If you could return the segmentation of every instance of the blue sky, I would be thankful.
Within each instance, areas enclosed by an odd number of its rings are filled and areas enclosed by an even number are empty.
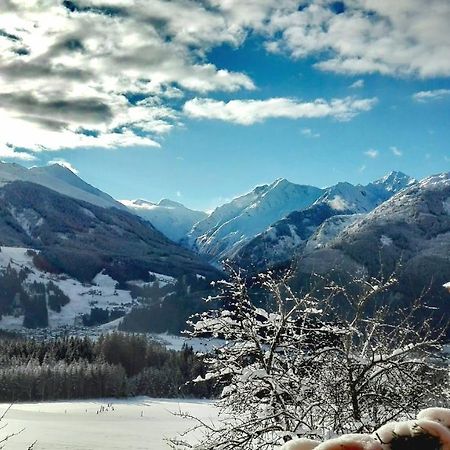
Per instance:
[[[146,11],[150,18],[166,14],[164,30],[151,30],[128,43],[126,59],[115,47],[107,71],[93,36],[86,36],[78,22],[102,23],[111,20],[128,37],[131,24],[86,9],[91,2],[99,9],[99,1],[86,0],[55,10],[36,6],[35,11],[17,1],[8,13],[12,17],[40,17],[42,41],[39,48],[20,36],[19,21],[15,29],[0,22],[0,35],[16,36],[29,53],[25,61],[16,48],[12,57],[0,59],[0,96],[11,108],[0,113],[12,131],[0,141],[0,158],[32,166],[61,160],[71,164],[85,180],[120,199],[144,198],[155,201],[165,197],[176,199],[190,207],[207,210],[262,183],[283,177],[293,182],[326,186],[342,180],[364,184],[396,169],[418,178],[450,169],[450,41],[439,27],[449,23],[450,11],[445,0],[433,0],[426,14],[418,2],[406,0],[391,8],[388,1],[372,1],[373,11],[365,10],[362,2],[301,2],[305,8],[294,8],[291,0],[281,10],[269,0],[253,4],[252,22],[243,22],[242,2],[230,2],[229,9],[218,7],[184,18],[194,31],[187,36],[171,29],[184,29],[174,19],[183,20],[183,2],[169,2],[174,10]],[[61,63],[72,69],[81,67],[87,53],[93,63],[88,75],[61,75]],[[47,28],[55,15],[67,53],[53,51],[61,47]],[[158,39],[164,34],[167,54],[160,54],[144,40]],[[12,70],[18,57],[21,66],[30,69],[29,85]],[[36,75],[35,66],[46,57],[56,72]],[[142,2],[123,1],[122,7],[138,14]],[[82,52],[67,51],[67,23],[72,27],[70,46],[83,48]],[[18,39],[3,38],[5,48],[17,45]],[[52,83],[63,81],[70,80],[66,92],[62,85],[52,90]],[[15,88],[19,84],[31,87],[19,96]],[[131,94],[144,103],[123,99]],[[143,51],[151,59],[141,62]]]

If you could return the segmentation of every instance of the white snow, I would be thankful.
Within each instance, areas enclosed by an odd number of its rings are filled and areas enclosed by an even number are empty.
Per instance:
[[[206,421],[213,421],[217,416],[217,412],[212,402],[199,400],[175,400],[153,399],[146,397],[127,399],[108,399],[14,404],[3,421],[8,424],[6,428],[0,431],[0,437],[6,434],[24,429],[22,433],[8,441],[7,450],[24,450],[36,440],[34,450],[128,450],[161,450],[169,448],[163,439],[175,436],[193,425],[192,421],[176,417],[172,413],[182,411],[190,413]],[[0,412],[4,411],[9,405],[0,403]],[[97,413],[103,405],[104,411]],[[114,409],[106,406],[111,403]]]
[[[299,439],[292,440],[283,445],[280,449],[281,450],[311,450],[316,448],[320,443],[320,442],[309,439],[303,438]]]
[[[163,287],[167,285],[173,285],[177,282],[176,278],[166,275],[155,272],[149,272],[150,275],[155,277],[161,287]]]
[[[203,353],[207,353],[211,351],[216,348],[222,347],[226,341],[220,339],[214,338],[193,338],[186,336],[182,336],[174,335],[166,333],[160,333],[158,334],[151,334],[151,338],[159,342],[167,347],[172,350],[182,350],[183,345],[187,345],[193,348],[195,352]]]
[[[298,185],[283,179],[279,179],[268,185],[258,186],[254,190],[227,203],[217,208],[205,219],[196,224],[189,234],[189,243],[201,252],[213,256],[218,260],[231,257],[247,242],[266,229],[272,224],[293,211],[300,210],[308,207],[322,195],[323,190],[312,186]]]
[[[95,205],[107,208],[114,207],[124,209],[122,205],[107,194],[97,189],[85,182],[68,169],[57,164],[41,167],[35,167],[28,169],[18,164],[0,162],[0,186],[12,181],[25,181],[35,183],[46,187],[67,196],[88,202]]]
[[[112,283],[108,280],[106,285],[85,285],[76,280],[69,278],[63,279],[59,276],[54,276],[49,278],[70,298],[70,302],[62,308],[60,313],[49,310],[49,327],[53,328],[65,325],[73,325],[78,317],[90,312],[91,308],[98,308],[110,310],[117,308],[130,311],[133,301],[129,291],[115,289],[113,286],[117,284],[117,282]],[[29,275],[27,279],[33,279],[33,275]],[[35,281],[44,281],[40,278]]]
[[[365,216],[361,214],[353,214],[351,215],[338,215],[331,217],[326,220],[319,226],[311,237],[307,241],[305,247],[305,251],[311,251],[315,249],[324,247],[330,243],[345,229],[356,221]]]
[[[384,246],[388,246],[392,245],[393,242],[391,238],[385,235],[381,235],[380,240],[381,245]]]
[[[421,411],[419,413],[417,416],[418,419],[426,419],[436,421],[441,423],[445,426],[450,428],[450,409],[439,407],[434,407],[432,408],[428,408]]]
[[[450,198],[447,198],[443,203],[443,208],[446,213],[450,215]]]
[[[205,212],[201,211],[191,210],[180,203],[165,199],[156,204],[143,199],[135,200],[121,200],[121,203],[127,207],[132,212],[147,220],[156,228],[170,239],[177,242],[186,237],[188,233],[195,224],[208,216]]]
[[[343,197],[339,195],[335,195],[328,203],[334,209],[339,211],[343,211],[348,209],[351,207],[348,203]]]
[[[34,267],[32,261],[32,256],[27,254],[27,249],[20,247],[6,247],[2,246],[0,249],[0,267],[6,267],[10,263],[13,268],[19,269],[23,267]]]
[[[315,450],[382,450],[382,447],[379,441],[374,437],[370,435],[358,434],[351,434],[347,435],[344,435],[334,439],[329,440],[320,444],[319,446],[315,447]]]
[[[9,263],[14,270],[27,269],[29,272],[24,284],[36,282],[47,284],[51,281],[57,286],[70,298],[70,302],[62,308],[59,313],[48,308],[49,328],[56,328],[62,326],[72,326],[82,315],[90,313],[91,308],[95,307],[109,310],[120,309],[127,312],[131,309],[133,302],[129,291],[116,289],[117,282],[101,271],[93,280],[94,284],[82,283],[63,274],[57,275],[40,271],[33,265],[32,258],[28,253],[28,249],[17,247],[1,247],[0,256],[0,270],[5,269]],[[23,316],[16,317],[4,315],[0,321],[0,328],[7,329],[21,329],[23,320]]]
[[[114,290],[117,284],[117,281],[113,279],[108,275],[104,274],[104,271],[102,271],[96,275],[92,281],[98,286],[100,286],[107,287]]]
[[[433,186],[442,185],[446,185],[450,183],[450,172],[446,172],[448,173],[443,173],[436,175],[431,176],[424,179],[420,181],[419,186],[424,187],[433,188]]]

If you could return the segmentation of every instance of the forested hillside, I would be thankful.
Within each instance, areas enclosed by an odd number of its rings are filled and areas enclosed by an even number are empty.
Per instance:
[[[134,395],[147,395],[153,397],[209,397],[214,393],[211,383],[196,385],[188,382],[197,377],[205,374],[205,368],[201,358],[195,354],[191,348],[185,347],[180,352],[168,350],[161,345],[136,335],[128,335],[116,333],[100,337],[97,341],[72,337],[43,341],[20,338],[10,334],[2,333],[0,340],[0,402],[6,402],[109,397],[120,397]]]

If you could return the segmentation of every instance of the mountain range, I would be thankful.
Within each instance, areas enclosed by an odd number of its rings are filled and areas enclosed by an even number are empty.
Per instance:
[[[443,286],[450,278],[450,173],[444,173],[439,175],[428,177],[402,190],[367,214],[355,216],[331,238],[321,242],[316,235],[311,238],[310,245],[304,246],[295,259],[293,276],[297,283],[304,284],[314,272],[324,275],[343,276],[350,273],[377,277],[381,274],[385,276],[395,272],[398,281],[392,301],[405,305],[422,295],[426,295],[426,301],[440,320],[450,317],[450,306],[448,294]]]
[[[311,186],[298,185],[283,179],[279,179],[270,184],[259,186],[249,193],[234,199],[230,202],[218,207],[206,218],[195,225],[189,233],[187,239],[188,246],[202,254],[207,255],[213,261],[219,261],[223,259],[230,258],[243,246],[254,237],[263,231],[273,223],[292,211],[304,209],[313,203],[323,193],[321,189]]]
[[[306,208],[293,211],[278,221],[273,223],[265,230],[257,235],[238,251],[233,259],[238,265],[245,267],[254,267],[258,269],[291,260],[294,256],[323,223],[322,235],[329,235],[337,232],[353,220],[353,214],[366,214],[403,189],[414,184],[414,179],[400,172],[392,172],[386,176],[364,186],[341,182],[324,190],[321,196]],[[336,219],[328,220],[337,215]]]
[[[0,168],[0,325],[22,323],[32,327],[43,326],[72,325],[83,318],[85,323],[97,323],[90,317],[93,311],[103,310],[100,315],[105,321],[111,318],[111,312],[118,309],[123,313],[130,308],[132,291],[135,299],[149,286],[158,292],[163,285],[170,284],[171,288],[164,289],[164,295],[174,290],[178,280],[189,278],[196,282],[196,277],[210,280],[219,277],[219,272],[195,253],[175,243],[160,232],[150,223],[128,210],[125,206],[108,195],[86,183],[68,169],[58,165],[29,169],[13,164],[1,163]],[[177,290],[184,292],[191,288],[184,282]],[[59,299],[54,310],[55,297]]]
[[[399,298],[406,299],[418,294],[418,290],[431,283],[430,296],[440,303],[446,294],[441,285],[450,280],[450,175],[446,173],[418,181],[400,172],[394,172],[366,185],[354,185],[344,182],[325,188],[295,184],[282,178],[258,187],[218,207],[209,214],[189,209],[180,203],[165,199],[156,203],[143,199],[118,201],[84,181],[68,169],[57,164],[28,169],[16,164],[0,163],[0,255],[0,276],[11,281],[10,267],[18,267],[14,285],[23,284],[21,293],[12,294],[0,279],[0,315],[8,316],[15,307],[17,295],[29,306],[33,283],[39,278],[48,288],[50,282],[59,286],[68,298],[72,295],[63,282],[68,277],[73,286],[80,284],[108,292],[108,298],[117,295],[108,290],[111,283],[117,283],[122,305],[129,305],[131,297],[146,308],[146,315],[133,309],[129,323],[152,321],[162,330],[170,328],[169,323],[177,323],[175,329],[182,327],[186,317],[199,308],[201,297],[208,294],[208,282],[223,276],[218,267],[224,258],[251,272],[284,267],[293,267],[293,281],[300,286],[314,273],[349,272],[376,275],[382,268],[399,271]],[[81,286],[74,298],[84,306],[62,306],[62,312],[73,321],[76,314],[68,315],[67,310],[89,312],[91,307],[81,294]],[[59,312],[52,311],[52,323],[62,323],[56,317]],[[105,308],[114,308],[114,298]],[[13,255],[20,255],[21,266]]]
[[[164,234],[174,242],[178,242],[185,238],[194,225],[207,217],[207,213],[190,209],[180,203],[167,199],[163,199],[156,203],[141,199],[134,200],[121,200],[121,203],[127,207],[130,211],[151,222],[153,226]]]

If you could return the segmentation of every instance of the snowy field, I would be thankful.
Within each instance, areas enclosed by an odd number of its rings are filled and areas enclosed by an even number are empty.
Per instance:
[[[35,450],[105,450],[113,449],[154,450],[168,449],[169,447],[164,441],[164,437],[172,437],[188,428],[193,423],[171,414],[180,410],[191,413],[204,420],[213,420],[217,412],[210,401],[192,400],[175,400],[153,399],[146,397],[139,397],[125,400],[109,399],[14,404],[3,421],[8,424],[6,428],[0,431],[0,437],[24,429],[21,433],[8,441],[5,450],[26,450],[36,439]],[[0,404],[1,413],[7,408],[7,404]]]

